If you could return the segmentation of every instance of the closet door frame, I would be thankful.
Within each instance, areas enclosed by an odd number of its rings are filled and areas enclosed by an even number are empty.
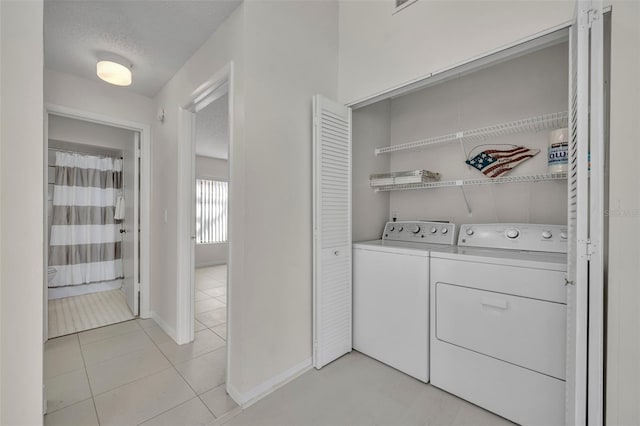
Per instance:
[[[599,182],[595,185],[589,185],[589,168],[587,156],[580,157],[581,177],[580,190],[584,192],[584,199],[588,201],[581,208],[579,215],[580,228],[586,231],[581,233],[572,262],[582,262],[582,271],[580,278],[584,282],[580,297],[580,311],[575,318],[578,322],[580,340],[574,348],[578,352],[567,358],[567,421],[574,420],[579,424],[602,424],[604,408],[604,300],[603,277],[604,220],[602,216],[604,201],[605,189],[600,173],[605,159],[603,151],[603,127],[601,119],[590,121],[588,110],[580,121],[581,131],[587,139],[587,147],[595,148],[591,160],[592,167],[599,167],[596,176]],[[369,96],[347,104],[351,108],[361,108],[385,99],[395,97],[437,84],[457,74],[462,74],[486,67],[498,61],[507,59],[548,44],[566,36],[567,32],[575,31],[577,37],[578,25],[586,23],[589,33],[582,41],[581,46],[588,58],[586,74],[584,68],[580,74],[586,85],[579,90],[590,92],[588,87],[599,85],[603,74],[592,70],[602,70],[602,15],[611,11],[611,6],[604,7],[602,0],[577,0],[574,19],[506,45],[425,75],[409,82]],[[590,100],[601,106],[602,96],[597,92]],[[571,392],[576,390],[576,379],[578,387],[582,389],[579,396]],[[596,107],[596,113],[602,116],[602,109]],[[568,289],[569,296],[574,289]],[[567,286],[572,280],[568,277]],[[595,35],[595,42],[590,41]]]

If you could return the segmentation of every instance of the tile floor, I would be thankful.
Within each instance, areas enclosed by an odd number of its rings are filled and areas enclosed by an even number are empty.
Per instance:
[[[432,386],[419,381],[355,351],[337,360],[320,370],[313,369],[237,414],[220,423],[229,426],[412,426],[440,426],[451,425],[466,426],[513,425],[509,421]]]
[[[356,426],[511,425],[508,421],[432,386],[427,385],[357,352],[352,352],[318,371],[313,369],[244,410],[240,409],[225,393],[226,345],[226,326],[223,308],[214,301],[199,305],[211,309],[198,312],[196,340],[188,345],[178,346],[151,320],[135,320],[50,340],[45,346],[45,378],[49,413],[45,418],[45,426],[143,425],[188,426],[192,425],[267,426]],[[197,270],[197,301],[215,300],[225,303],[225,270],[219,267]]]
[[[84,426],[103,425],[204,425],[212,423],[219,417],[238,407],[227,395],[225,390],[226,366],[226,265],[214,267],[196,270],[197,316],[204,315],[208,325],[196,320],[196,340],[190,344],[179,346],[152,320],[133,320],[49,340],[45,346],[45,382],[47,395],[48,413],[45,417],[45,425]]]
[[[221,265],[196,269],[196,282],[195,305],[196,319],[195,328],[196,332],[200,330],[209,329],[222,338],[226,340],[226,285],[227,269],[226,265]]]

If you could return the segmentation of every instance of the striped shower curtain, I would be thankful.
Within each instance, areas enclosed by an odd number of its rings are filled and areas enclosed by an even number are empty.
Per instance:
[[[122,160],[118,159],[70,153],[56,152],[52,221],[49,246],[49,266],[55,267],[57,272],[48,287],[59,287],[115,280],[123,277],[121,250],[120,225],[113,219],[117,195],[122,191]]]

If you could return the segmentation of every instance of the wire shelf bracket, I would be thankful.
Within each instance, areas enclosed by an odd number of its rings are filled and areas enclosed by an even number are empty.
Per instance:
[[[459,187],[479,185],[494,184],[538,182],[565,179],[568,177],[566,172],[552,173],[530,175],[512,176],[508,176],[493,178],[485,178],[430,182],[411,184],[389,185],[375,188],[375,192],[388,191],[424,189],[450,187]]]
[[[528,118],[506,123],[489,126],[472,130],[458,132],[431,138],[424,139],[385,147],[375,148],[375,154],[378,155],[399,151],[423,148],[429,146],[458,140],[462,142],[483,140],[488,138],[528,132],[537,132],[545,130],[567,127],[568,123],[568,112],[565,111]]]

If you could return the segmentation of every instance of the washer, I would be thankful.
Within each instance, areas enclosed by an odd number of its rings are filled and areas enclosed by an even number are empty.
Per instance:
[[[353,348],[424,382],[429,382],[429,264],[430,254],[437,251],[452,250],[456,240],[456,224],[433,222],[388,222],[384,229],[382,239],[353,244]]]
[[[520,224],[462,225],[456,251],[432,253],[431,259],[431,384],[522,425],[564,425],[566,317],[566,288],[567,237],[565,226]]]

